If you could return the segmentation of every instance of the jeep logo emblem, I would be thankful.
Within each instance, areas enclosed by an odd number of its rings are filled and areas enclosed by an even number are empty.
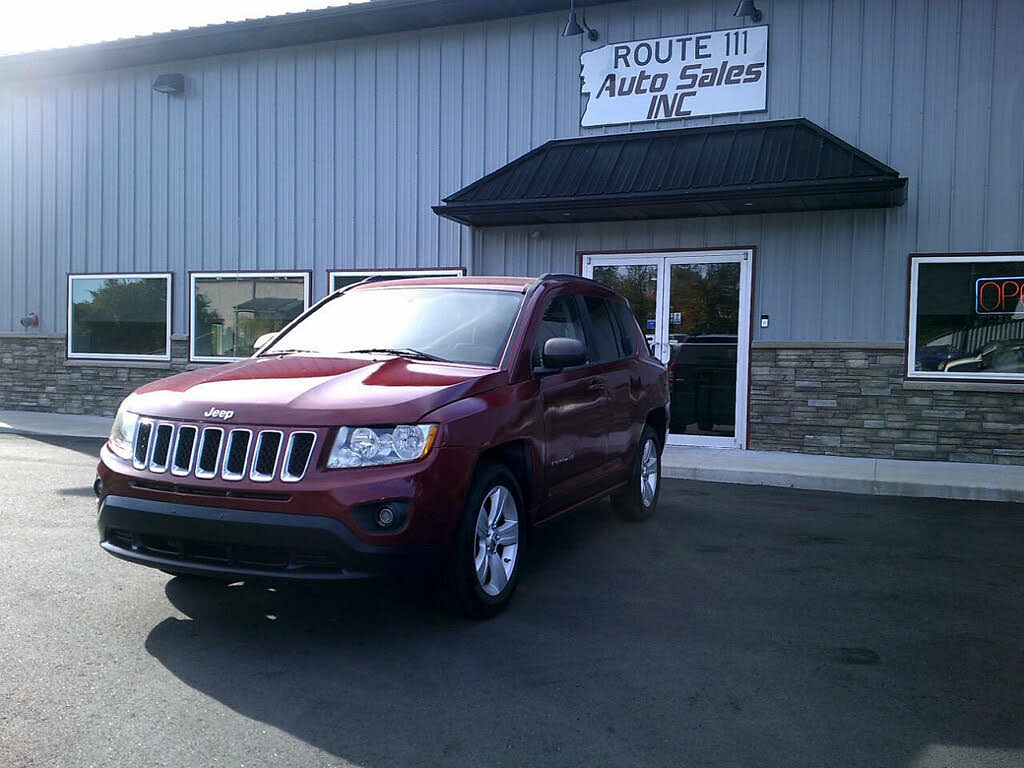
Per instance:
[[[223,410],[215,408],[211,408],[202,415],[205,417],[225,420],[229,420],[234,417],[235,412],[232,410]]]

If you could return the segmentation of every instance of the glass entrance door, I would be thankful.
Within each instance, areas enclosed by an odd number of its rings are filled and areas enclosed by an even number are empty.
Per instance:
[[[668,440],[669,444],[745,448],[749,348],[751,251],[721,251],[717,252],[686,252],[659,254],[584,255],[584,275],[606,284],[624,296],[629,302],[654,352],[669,368],[671,411]]]

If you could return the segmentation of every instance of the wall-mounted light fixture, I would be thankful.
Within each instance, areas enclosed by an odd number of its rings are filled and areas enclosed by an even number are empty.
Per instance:
[[[33,312],[23,316],[20,320],[20,324],[26,329],[40,326],[39,325],[39,315]]]
[[[570,0],[569,18],[565,28],[562,34],[563,37],[568,37],[582,35],[585,31],[591,41],[596,41],[599,37],[599,33],[588,26],[584,16],[582,22],[582,26],[577,20],[574,5],[574,0]]]
[[[185,79],[183,74],[179,73],[159,74],[153,83],[152,88],[155,91],[171,95],[182,94],[185,88]]]
[[[754,0],[741,0],[737,8],[734,13],[734,17],[749,17],[753,23],[757,23],[761,21],[763,17],[762,12],[756,8]]]

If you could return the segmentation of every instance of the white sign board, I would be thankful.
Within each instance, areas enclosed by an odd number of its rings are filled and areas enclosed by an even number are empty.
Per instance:
[[[581,54],[582,92],[590,96],[581,123],[583,127],[663,120],[765,110],[766,100],[768,26],[744,28],[610,44]]]

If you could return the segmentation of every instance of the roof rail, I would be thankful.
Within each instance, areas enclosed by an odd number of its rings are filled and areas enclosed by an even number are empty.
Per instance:
[[[549,272],[541,275],[537,278],[537,282],[542,282],[549,279],[568,279],[603,285],[592,279],[579,275],[564,273],[557,273]]]
[[[373,274],[375,275],[370,275],[354,283],[350,283],[335,290],[331,293],[342,293],[346,292],[350,289],[362,285],[389,279],[383,274]]]

